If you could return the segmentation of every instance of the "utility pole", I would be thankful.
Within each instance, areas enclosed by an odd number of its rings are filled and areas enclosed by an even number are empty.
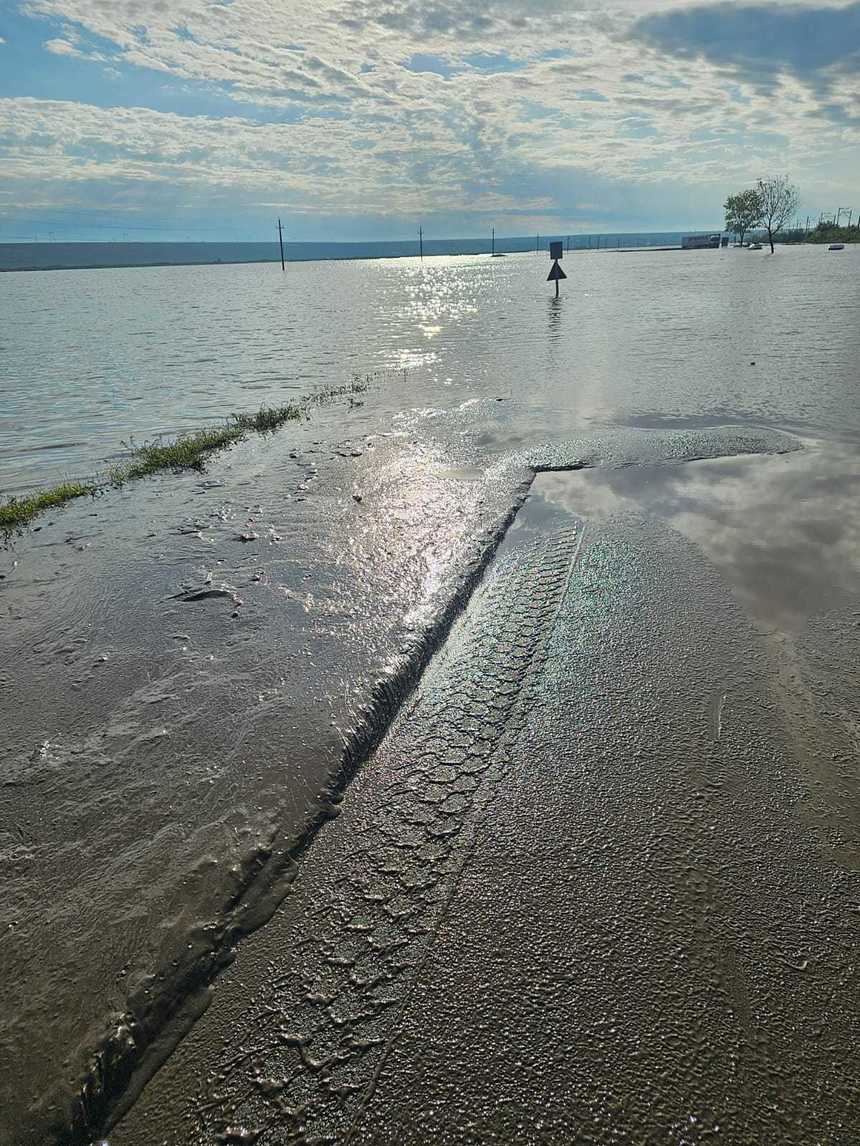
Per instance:
[[[280,251],[280,255],[282,268],[282,272],[285,272],[285,263],[282,230],[282,224],[280,218],[278,218],[278,228]]]
[[[423,262],[423,226],[419,225],[419,256],[421,261]]]

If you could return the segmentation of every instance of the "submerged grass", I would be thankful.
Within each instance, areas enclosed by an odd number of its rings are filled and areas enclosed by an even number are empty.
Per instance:
[[[9,533],[26,525],[43,510],[59,506],[75,498],[96,493],[96,485],[74,482],[66,482],[33,495],[20,498],[12,498],[0,505],[0,533]]]
[[[7,535],[26,526],[41,512],[87,494],[95,494],[106,485],[120,486],[129,481],[166,470],[203,469],[208,456],[241,440],[250,432],[265,434],[273,433],[288,422],[310,417],[310,407],[347,397],[353,405],[352,396],[367,391],[372,375],[362,377],[355,375],[349,383],[341,386],[327,386],[301,400],[276,407],[264,407],[253,414],[233,414],[223,426],[210,427],[182,435],[172,441],[156,441],[133,447],[130,460],[109,470],[106,482],[84,483],[69,481],[26,497],[10,499],[0,505],[0,534]]]
[[[132,461],[122,466],[114,467],[109,473],[110,481],[116,485],[166,469],[202,469],[205,456],[215,450],[223,448],[243,436],[244,431],[236,425],[227,427],[206,429],[182,436],[174,441],[166,443],[148,443],[134,449]]]

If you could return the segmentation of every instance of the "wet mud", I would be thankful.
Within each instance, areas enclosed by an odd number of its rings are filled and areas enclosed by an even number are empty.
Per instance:
[[[0,1143],[35,1144],[292,1141],[707,1141],[719,1134],[731,1141],[852,1143],[859,1135],[845,1084],[853,968],[844,955],[852,910],[846,890],[857,866],[856,305],[847,263],[796,250],[774,264],[637,255],[638,277],[613,260],[583,256],[583,280],[558,301],[534,292],[533,259],[328,266],[326,295],[237,270],[231,291],[208,291],[206,271],[83,273],[76,297],[45,307],[46,278],[22,287],[7,356],[12,418],[1,450],[8,493],[107,463],[130,428],[139,441],[294,397],[355,368],[374,376],[367,395],[212,459],[205,475],[167,475],[50,513],[0,551],[0,968]],[[140,322],[141,274],[155,284]]]
[[[825,733],[820,748],[854,749],[855,786],[851,805],[836,785],[817,782],[797,744],[795,722],[774,693],[771,657],[715,570],[691,544],[653,520],[629,517],[589,526],[539,673],[530,678],[522,702],[529,714],[505,765],[505,780],[475,831],[478,838],[416,984],[392,1028],[386,1064],[368,1084],[361,1112],[338,1127],[333,1140],[352,1143],[519,1142],[850,1143],[860,1127],[855,1053],[860,1024],[856,959],[858,871],[856,743],[851,710],[818,709],[806,734]],[[714,736],[713,694],[723,697],[720,735]],[[840,664],[847,685],[855,671],[853,658]]]
[[[401,1005],[430,954],[526,719],[523,697],[541,668],[583,535],[583,520],[546,497],[544,472],[497,559],[492,558],[538,471],[563,470],[573,483],[594,475],[692,470],[692,459],[762,454],[802,457],[795,437],[756,429],[606,431],[519,452],[477,451],[467,417],[459,441],[439,442],[413,427],[326,441],[296,428],[294,440],[245,444],[202,479],[158,479],[135,493],[134,516],[122,494],[70,511],[9,551],[2,590],[14,673],[0,680],[11,716],[1,792],[5,956],[18,971],[5,985],[3,1040],[13,1069],[4,1073],[3,1113],[20,1143],[85,1142],[120,1119],[159,1066],[165,1065],[110,1141],[281,1141],[340,1140],[374,1093],[366,1081],[382,1070]],[[252,1001],[228,968],[238,948],[240,960],[253,959]],[[722,743],[729,697],[715,702],[711,693],[711,742]],[[435,653],[414,705],[409,696]],[[455,621],[484,577],[463,621]],[[240,941],[271,919],[257,939]]]
[[[811,768],[785,695],[775,686],[773,652],[722,572],[701,548],[639,506],[608,515],[597,509],[600,485],[648,486],[633,470],[608,469],[539,477],[476,595],[422,680],[419,691],[345,795],[338,817],[314,837],[288,896],[267,928],[239,948],[236,964],[220,979],[213,1005],[110,1137],[119,1146],[166,1142],[498,1142],[729,1141],[839,1142],[856,1117],[851,1077],[858,1016],[851,948],[856,935],[857,799],[846,809],[835,779]],[[848,755],[855,738],[848,709],[826,743]],[[832,668],[846,700],[853,687],[851,655]],[[653,469],[682,483],[698,467],[681,463]],[[558,485],[589,510],[580,518],[563,502]],[[807,712],[807,740],[820,731],[822,713]]]
[[[277,971],[247,1010],[247,999],[229,1016],[249,1037],[216,1052],[197,1102],[187,1104],[189,1140],[252,1140],[269,1130],[276,1140],[324,1140],[345,1126],[366,1096],[367,1082],[381,1067],[390,1048],[391,1030],[428,953],[474,843],[474,824],[498,779],[500,742],[521,727],[517,698],[533,665],[542,655],[542,635],[551,628],[578,544],[578,531],[571,530],[548,543],[508,577],[494,578],[478,592],[485,623],[459,623],[410,711],[348,794],[342,813],[343,830],[323,833],[309,852],[294,893],[277,922]],[[161,1133],[164,1126],[162,1099],[156,1099],[162,1113],[141,1134]],[[526,593],[531,599],[526,618],[521,617],[518,605]],[[412,747],[404,760],[397,749],[404,740]]]
[[[265,921],[287,889],[304,841],[336,811],[336,796],[385,728],[464,601],[521,496],[519,474],[499,482],[435,478],[435,458],[387,447],[383,439],[346,458],[317,443],[293,458],[265,444],[234,452],[216,480],[158,479],[136,496],[133,522],[122,494],[64,516],[8,550],[3,698],[7,719],[1,795],[4,962],[15,970],[3,983],[3,1122],[15,1129],[15,1142],[87,1141],[120,1096],[132,1093],[206,1003],[205,989],[240,937]]]

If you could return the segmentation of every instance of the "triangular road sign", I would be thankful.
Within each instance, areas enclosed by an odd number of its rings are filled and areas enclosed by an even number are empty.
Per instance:
[[[560,266],[558,260],[555,260],[548,276],[547,281],[565,280],[567,276]]]

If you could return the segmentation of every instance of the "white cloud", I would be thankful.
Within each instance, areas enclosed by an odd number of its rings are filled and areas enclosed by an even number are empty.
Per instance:
[[[272,198],[296,212],[353,210],[358,198],[365,212],[419,211],[423,190],[412,183],[401,157],[410,140],[391,123],[382,140],[374,134],[363,137],[364,147],[356,150],[354,129],[344,121],[310,119],[300,124],[260,124],[244,117],[185,117],[139,108],[104,109],[80,104],[22,98],[0,100],[0,134],[10,140],[5,165],[9,185],[13,180],[59,180],[72,187],[96,181],[149,188],[156,184],[208,194],[211,190]],[[458,144],[439,140],[432,188],[438,210],[458,211],[468,207],[468,193],[458,172]],[[534,197],[523,204],[497,192],[490,197],[494,206],[540,208],[548,202]]]
[[[43,43],[43,48],[47,51],[53,54],[63,56],[68,56],[80,58],[87,58],[86,53],[82,52],[73,44],[66,40],[58,38],[54,38]]]
[[[504,209],[548,210],[571,226],[581,212],[567,203],[606,204],[609,185],[630,203],[658,202],[670,186],[711,198],[710,217],[719,217],[722,191],[771,169],[787,170],[810,194],[852,187],[858,173],[856,158],[858,92],[846,79],[833,85],[828,108],[797,78],[779,77],[771,95],[700,59],[673,59],[626,35],[634,17],[683,5],[686,0],[619,0],[605,11],[595,0],[493,0],[476,7],[471,0],[283,0],[275,6],[248,0],[216,5],[206,0],[125,0],[30,0],[27,12],[60,21],[64,34],[46,42],[47,51],[150,70],[177,93],[183,85],[233,101],[238,114],[223,119],[157,113],[143,108],[104,110],[69,102],[0,101],[0,128],[10,141],[4,168],[7,179],[29,181],[42,163],[43,177],[69,182],[114,179],[151,197],[153,186],[204,186],[281,201],[286,195],[295,211],[364,212],[404,218],[435,211],[476,217]]]

